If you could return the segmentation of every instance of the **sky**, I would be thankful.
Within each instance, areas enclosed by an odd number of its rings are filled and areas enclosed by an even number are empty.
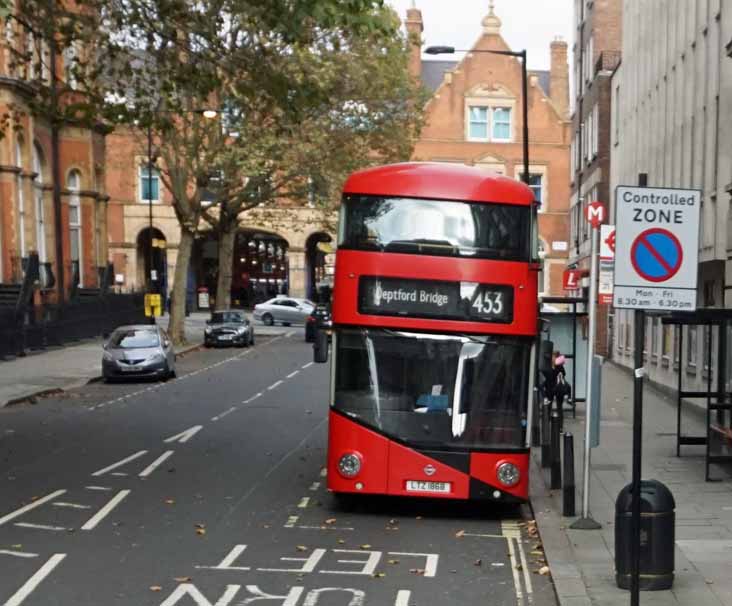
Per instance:
[[[528,69],[550,69],[549,43],[557,36],[561,36],[569,43],[571,61],[573,0],[495,0],[495,13],[502,21],[501,34],[513,50],[527,49]],[[458,48],[471,48],[482,32],[481,21],[489,12],[489,0],[415,0],[417,8],[421,10],[425,28],[423,36],[426,45],[446,45]],[[385,0],[388,4],[395,8],[403,20],[413,0]],[[433,58],[450,59],[448,55]]]

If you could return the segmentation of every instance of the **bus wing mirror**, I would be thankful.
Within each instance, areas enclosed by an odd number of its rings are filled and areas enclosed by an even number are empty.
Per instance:
[[[553,341],[542,340],[540,344],[538,364],[538,370],[541,372],[547,372],[552,370]]]
[[[328,359],[328,335],[325,330],[317,329],[313,346],[314,363],[326,363]]]

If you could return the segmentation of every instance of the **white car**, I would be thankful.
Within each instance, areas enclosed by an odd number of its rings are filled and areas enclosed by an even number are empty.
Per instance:
[[[304,324],[307,318],[315,308],[315,304],[307,299],[279,296],[260,304],[255,305],[253,312],[253,317],[266,325],[270,326],[277,322],[287,325],[294,324]]]

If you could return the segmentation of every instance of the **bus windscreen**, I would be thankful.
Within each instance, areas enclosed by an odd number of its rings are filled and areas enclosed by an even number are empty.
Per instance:
[[[530,235],[531,209],[527,206],[504,204],[488,204],[407,198],[346,195],[342,202],[339,247],[346,249],[505,260],[527,262],[530,256]]]

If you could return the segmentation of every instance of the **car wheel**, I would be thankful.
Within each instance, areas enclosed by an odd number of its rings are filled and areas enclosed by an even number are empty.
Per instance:
[[[273,316],[269,313],[265,313],[262,317],[262,320],[264,324],[268,326],[272,326],[274,324],[274,320]]]

